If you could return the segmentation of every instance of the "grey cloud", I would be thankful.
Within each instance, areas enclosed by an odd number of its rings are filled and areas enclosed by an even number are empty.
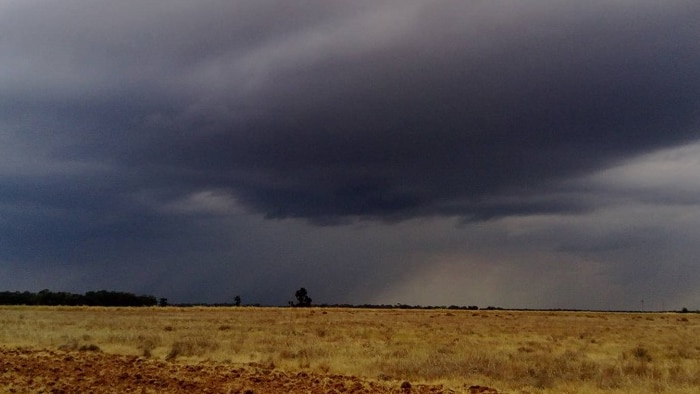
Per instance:
[[[292,7],[278,2],[175,4],[165,8],[124,4],[95,6],[73,1],[50,12],[26,13],[21,6],[14,16],[40,32],[26,39],[10,40],[11,47],[26,54],[46,72],[33,72],[18,81],[37,80],[50,96],[28,100],[24,111],[47,111],[69,119],[72,130],[57,130],[72,142],[67,150],[114,157],[119,164],[152,180],[165,167],[190,191],[208,185],[230,188],[248,207],[273,217],[336,218],[348,217],[397,218],[437,214],[477,217],[546,210],[545,205],[497,206],[483,213],[480,201],[510,194],[540,194],[561,180],[591,172],[627,156],[696,139],[699,96],[697,21],[698,7],[686,1],[669,6],[643,2],[631,13],[628,7],[595,3],[584,5],[540,3],[467,4],[452,2],[410,3],[404,11],[391,2],[339,6],[314,3]],[[304,15],[298,19],[284,18],[284,24],[273,23],[284,12]],[[554,203],[551,209],[578,209]]]
[[[202,170],[214,182],[232,186],[242,202],[273,217],[406,217],[435,214],[479,216],[480,200],[511,194],[538,194],[559,181],[594,171],[628,156],[697,139],[698,49],[692,27],[698,24],[684,13],[683,20],[658,18],[657,23],[635,26],[661,10],[651,7],[630,16],[601,6],[588,11],[588,19],[568,26],[559,14],[534,7],[532,25],[496,27],[484,39],[469,27],[468,21],[442,20],[445,14],[417,13],[416,26],[406,25],[404,34],[392,36],[384,46],[367,45],[366,51],[343,53],[345,35],[320,47],[309,60],[295,58],[293,49],[285,52],[271,68],[265,87],[240,97],[234,92],[217,97],[229,105],[227,114],[202,111],[193,117],[209,135],[188,135],[166,146],[166,160]],[[497,206],[495,214],[542,209],[536,206]]]
[[[700,101],[700,6],[695,2],[555,2],[361,1],[353,2],[218,1],[10,2],[0,6],[0,261],[47,261],[84,267],[109,267],[115,278],[127,277],[114,267],[148,265],[152,269],[136,281],[145,288],[158,282],[167,290],[168,266],[191,271],[200,283],[214,283],[216,275],[203,267],[224,267],[234,277],[236,268],[264,261],[249,277],[266,275],[278,288],[290,276],[303,280],[304,275],[284,265],[279,253],[257,251],[234,240],[261,227],[259,237],[281,241],[297,231],[328,240],[327,250],[301,235],[285,251],[293,261],[328,275],[347,275],[349,285],[377,295],[385,278],[408,278],[422,270],[418,261],[403,267],[404,253],[372,244],[366,256],[353,250],[372,242],[353,233],[355,226],[318,228],[293,221],[267,221],[244,215],[299,219],[315,224],[353,223],[371,227],[379,239],[392,238],[385,233],[427,217],[459,218],[462,232],[477,220],[546,215],[588,215],[626,201],[693,206],[698,201],[693,187],[666,193],[668,184],[635,177],[640,167],[615,167],[635,157],[658,168],[645,154],[697,142]],[[563,253],[604,252],[594,238],[582,243],[543,241],[543,245]],[[622,232],[612,246],[640,243],[639,235]],[[376,278],[363,278],[360,267],[382,267]],[[277,302],[275,297],[250,287],[259,299]],[[334,265],[335,249],[349,254]],[[193,260],[207,261],[198,270],[188,264]],[[424,247],[435,252],[429,244],[442,244],[429,236]],[[345,235],[352,239],[350,250],[342,249]],[[307,277],[312,283],[325,283],[321,275]],[[230,249],[226,242],[235,242],[243,253]],[[269,249],[263,240],[251,243]]]

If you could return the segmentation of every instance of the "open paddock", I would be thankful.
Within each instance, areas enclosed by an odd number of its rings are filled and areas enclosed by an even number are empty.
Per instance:
[[[697,393],[700,389],[700,315],[689,313],[633,313],[587,312],[428,310],[317,308],[190,307],[116,308],[78,307],[0,307],[0,356],[4,361],[0,376],[0,392],[29,385],[20,375],[29,373],[17,367],[17,357],[62,358],[73,360],[94,357],[117,357],[134,374],[140,366],[157,365],[157,369],[187,376],[187,368],[206,368],[238,372],[239,377],[265,370],[266,375],[316,377],[308,380],[307,391],[316,392],[445,392],[468,393],[489,387],[503,393],[619,393],[642,392]],[[246,392],[248,386],[234,379],[226,385],[217,387],[223,392]],[[256,386],[251,383],[250,392],[280,391],[295,392],[290,386]],[[312,386],[332,378],[339,379],[343,386]],[[141,383],[155,392],[177,392],[177,384],[160,389]],[[91,372],[89,366],[100,361],[92,360],[79,368],[86,380]],[[34,388],[46,388],[50,378],[32,382]],[[200,382],[210,375],[200,374],[191,382]]]

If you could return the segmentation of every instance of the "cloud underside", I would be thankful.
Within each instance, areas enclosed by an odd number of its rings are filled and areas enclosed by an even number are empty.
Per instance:
[[[145,16],[135,17],[132,6],[107,6],[116,26],[101,25],[108,17],[86,3],[76,2],[36,15],[15,4],[19,20],[34,26],[32,34],[10,40],[10,49],[0,60],[15,67],[4,77],[2,99],[8,119],[15,119],[19,134],[26,128],[50,128],[56,142],[43,152],[59,162],[109,161],[130,188],[162,187],[182,196],[211,189],[227,190],[244,206],[271,217],[301,217],[324,223],[353,217],[392,220],[428,215],[453,215],[480,219],[519,213],[585,210],[586,202],[569,195],[564,182],[612,165],[628,157],[696,139],[700,82],[698,75],[697,6],[680,2],[675,8],[646,2],[633,12],[618,5],[515,4],[505,5],[412,2],[401,8],[390,2],[361,3],[355,6],[319,5],[310,16],[261,29],[260,23],[286,7],[278,2],[238,2],[234,5],[172,5],[167,17],[145,7]],[[9,35],[18,22],[8,18],[4,30]],[[248,17],[264,18],[251,24]]]

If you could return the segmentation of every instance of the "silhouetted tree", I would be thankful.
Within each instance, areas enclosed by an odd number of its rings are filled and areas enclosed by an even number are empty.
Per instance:
[[[168,305],[168,299],[166,298],[160,298],[159,301],[158,305],[161,307],[164,307]]]
[[[303,287],[296,291],[295,296],[297,300],[297,302],[296,306],[303,307],[307,307],[311,305],[312,300],[308,295],[308,291]]]
[[[240,306],[241,304],[241,297],[238,295],[237,294],[234,298],[234,306]]]

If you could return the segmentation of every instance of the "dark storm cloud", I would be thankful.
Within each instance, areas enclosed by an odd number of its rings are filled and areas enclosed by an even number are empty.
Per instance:
[[[504,11],[501,6],[462,6],[444,3],[436,5],[421,4],[399,27],[389,26],[368,33],[347,26],[284,38],[252,55],[253,66],[264,68],[266,80],[253,88],[212,93],[218,98],[205,102],[191,114],[192,127],[208,131],[172,139],[161,156],[167,164],[202,170],[208,182],[230,186],[241,202],[273,217],[329,218],[348,216],[388,218],[436,214],[459,215],[479,217],[553,209],[576,209],[565,201],[549,201],[540,205],[528,202],[528,196],[542,194],[562,180],[588,173],[628,156],[696,138],[700,86],[696,6],[674,7],[643,5],[633,13],[624,7],[589,6],[511,5],[516,10]],[[323,33],[330,35],[318,43],[296,42]],[[522,20],[507,14],[523,11]]]
[[[562,180],[591,172],[628,156],[697,138],[698,106],[700,102],[699,8],[694,2],[641,2],[630,8],[622,3],[498,2],[358,2],[351,5],[312,1],[292,6],[284,2],[129,3],[101,4],[74,1],[47,5],[41,12],[28,5],[7,4],[3,24],[3,62],[6,67],[2,97],[5,117],[48,118],[55,122],[48,129],[60,135],[54,154],[66,160],[112,160],[123,171],[132,171],[136,183],[159,184],[184,191],[210,187],[228,188],[244,205],[273,217],[301,217],[322,220],[346,217],[399,218],[434,214],[489,217],[521,212],[579,209],[580,202],[538,199]]]
[[[545,214],[576,215],[629,200],[697,206],[697,189],[679,187],[698,167],[692,163],[678,180],[661,173],[649,191],[645,166],[622,165],[640,155],[697,141],[700,100],[700,5],[695,1],[656,2],[452,1],[118,1],[0,1],[0,260],[6,283],[44,283],[49,265],[65,276],[60,283],[84,286],[91,280],[106,287],[131,282],[134,289],[177,291],[183,299],[206,300],[213,288],[230,290],[227,277],[261,302],[284,303],[287,299],[264,291],[302,282],[318,289],[326,300],[365,302],[391,280],[397,284],[428,267],[434,253],[465,257],[476,268],[487,251],[464,252],[464,245],[498,248],[510,238],[498,235],[511,216]],[[590,255],[645,242],[644,234],[626,233],[624,227],[609,240],[542,230],[542,238],[527,241],[562,252]],[[435,234],[413,234],[413,220],[435,217],[457,217],[463,223],[490,218],[495,229],[430,223],[416,227]],[[358,222],[369,227],[311,227],[297,221],[264,221],[255,215],[277,218],[299,218],[317,224]],[[342,278],[343,290],[326,289],[330,277]],[[443,278],[465,269],[445,263]],[[649,237],[662,244],[664,238],[652,230]],[[351,298],[358,288],[368,297]],[[664,161],[650,161],[654,170]],[[378,274],[367,280],[368,269]],[[625,264],[616,272],[631,271]]]

